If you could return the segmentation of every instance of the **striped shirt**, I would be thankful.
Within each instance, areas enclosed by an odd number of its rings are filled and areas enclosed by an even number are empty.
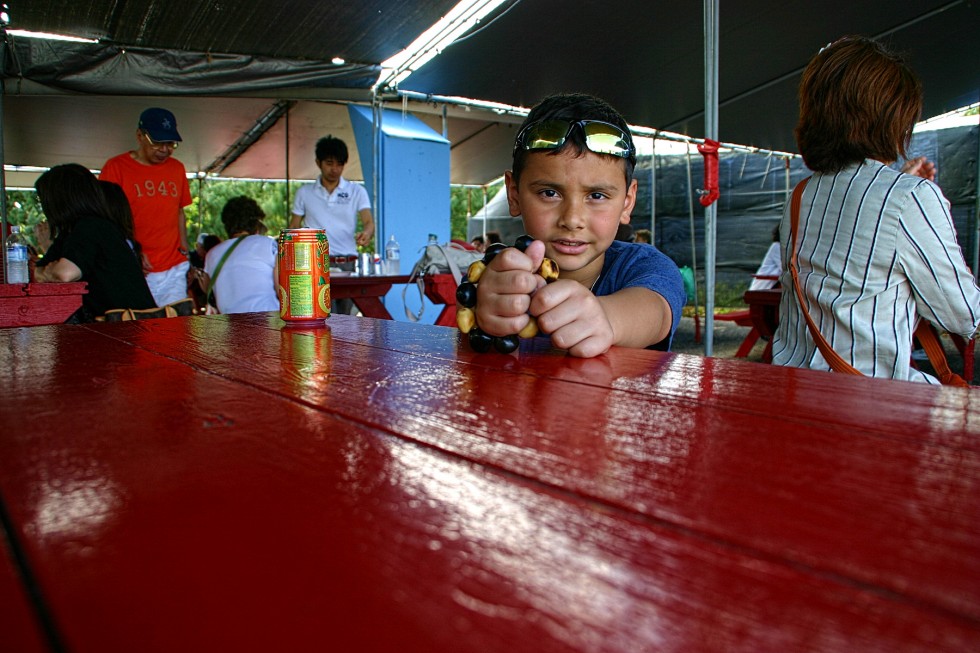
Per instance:
[[[912,335],[920,315],[945,330],[970,338],[980,325],[980,291],[964,260],[956,237],[948,202],[935,183],[896,171],[876,161],[866,160],[834,174],[815,173],[801,196],[798,233],[798,271],[809,313],[825,339],[843,359],[868,376],[937,383],[935,378],[911,367]],[[783,268],[779,324],[773,340],[773,363],[822,370],[831,369],[814,343],[799,307],[787,265],[791,246],[790,206],[787,202],[780,228],[782,236]]]

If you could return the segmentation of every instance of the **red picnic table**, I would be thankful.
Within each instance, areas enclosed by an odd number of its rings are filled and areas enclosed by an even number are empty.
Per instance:
[[[335,314],[320,328],[286,326],[274,313],[209,316],[0,331],[0,350],[10,354],[0,374],[6,408],[0,415],[0,628],[5,648],[22,651],[400,650],[405,652],[726,651],[976,651],[980,644],[980,397],[965,389],[839,375],[670,353],[618,348],[584,361],[549,348],[546,338],[524,341],[514,355],[473,353],[456,329]],[[765,401],[745,401],[764,389]]]
[[[62,323],[82,306],[82,296],[88,292],[86,282],[65,283],[0,284],[0,328],[11,327],[45,325]]]
[[[739,350],[740,354],[749,340],[753,337],[752,344],[760,337],[764,337],[767,341],[761,360],[767,363],[772,361],[772,339],[778,326],[779,314],[779,305],[782,291],[778,289],[747,291],[744,295],[744,300],[749,306],[749,312],[752,328]],[[950,339],[962,358],[963,362],[963,377],[968,383],[972,383],[974,376],[974,353],[975,341],[971,339],[966,339],[959,335],[950,333]]]
[[[393,319],[381,300],[391,289],[393,285],[408,283],[412,278],[408,275],[384,275],[372,276],[340,275],[333,273],[330,280],[332,300],[350,298],[365,317],[384,319]],[[423,275],[425,296],[436,305],[445,305],[435,323],[441,326],[455,326],[455,294],[457,285],[452,274]]]

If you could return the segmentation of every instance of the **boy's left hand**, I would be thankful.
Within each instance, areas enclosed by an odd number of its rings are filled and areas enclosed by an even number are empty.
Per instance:
[[[539,328],[550,335],[554,345],[577,357],[592,357],[606,352],[614,342],[613,328],[598,298],[582,284],[568,279],[560,279],[538,289],[531,299],[529,312],[537,318]]]

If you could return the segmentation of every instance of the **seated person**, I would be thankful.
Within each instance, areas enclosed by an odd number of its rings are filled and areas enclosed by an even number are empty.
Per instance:
[[[129,202],[122,188],[114,182],[103,180],[98,180],[109,211],[109,217],[123,232],[138,258],[142,261],[142,249],[135,237],[133,218]],[[144,264],[145,269],[149,269],[148,264]]]
[[[66,164],[53,167],[38,178],[35,187],[54,240],[44,258],[38,262],[34,274],[36,283],[86,281],[88,293],[83,296],[83,306],[67,321],[72,322],[90,322],[112,309],[148,309],[156,306],[145,279],[140,261],[123,228],[115,218],[97,179],[89,170],[77,164]]]
[[[203,282],[206,288],[213,281],[212,287],[218,310],[222,314],[253,312],[278,311],[280,307],[274,276],[278,247],[275,239],[265,235],[264,214],[254,199],[244,196],[237,196],[228,200],[222,211],[222,222],[229,237],[206,253]]]
[[[749,290],[759,290],[775,288],[779,282],[778,278],[782,272],[782,265],[780,253],[779,234],[779,227],[778,224],[774,227],[772,234],[773,240],[749,287]]]
[[[189,253],[190,265],[187,275],[187,288],[188,294],[193,300],[195,305],[199,312],[204,313],[208,305],[207,294],[207,287],[204,281],[205,277],[203,273],[205,260],[207,252],[222,241],[219,236],[202,232],[196,240],[195,248]],[[213,296],[211,300],[213,306]]]
[[[603,100],[584,94],[552,95],[533,108],[517,133],[512,169],[504,174],[510,215],[522,217],[526,233],[535,239],[524,251],[508,247],[494,257],[480,279],[475,313],[477,326],[492,337],[519,333],[534,315],[541,332],[549,334],[553,345],[579,357],[594,357],[614,346],[668,349],[687,297],[677,265],[652,245],[614,241],[620,224],[628,223],[636,198],[637,183],[633,176],[637,153],[625,118]],[[535,273],[545,255],[558,263],[559,278],[548,285]]]
[[[795,131],[800,153],[813,176],[801,184],[795,251],[783,252],[789,262],[796,258],[802,304],[794,289],[782,293],[778,327],[773,340],[773,363],[817,370],[833,370],[805,320],[804,311],[810,316],[818,333],[845,363],[864,375],[937,384],[940,380],[910,365],[914,330],[922,318],[949,332],[971,339],[980,324],[980,289],[965,262],[957,240],[948,200],[931,179],[935,169],[921,160],[911,160],[900,173],[889,166],[905,154],[922,106],[922,85],[906,62],[877,42],[863,37],[844,37],[822,49],[804,69],[799,90],[799,121]],[[787,202],[780,229],[789,246],[794,242],[792,202]]]

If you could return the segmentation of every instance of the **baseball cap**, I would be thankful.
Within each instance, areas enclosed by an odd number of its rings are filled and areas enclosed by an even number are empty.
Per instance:
[[[205,239],[209,236],[209,234],[205,232],[201,232],[198,237],[196,243],[198,245],[199,245],[203,246],[204,244]]]
[[[153,141],[158,142],[181,142],[182,140],[177,130],[177,122],[173,113],[168,110],[161,108],[148,108],[141,113],[138,128],[146,132]]]

